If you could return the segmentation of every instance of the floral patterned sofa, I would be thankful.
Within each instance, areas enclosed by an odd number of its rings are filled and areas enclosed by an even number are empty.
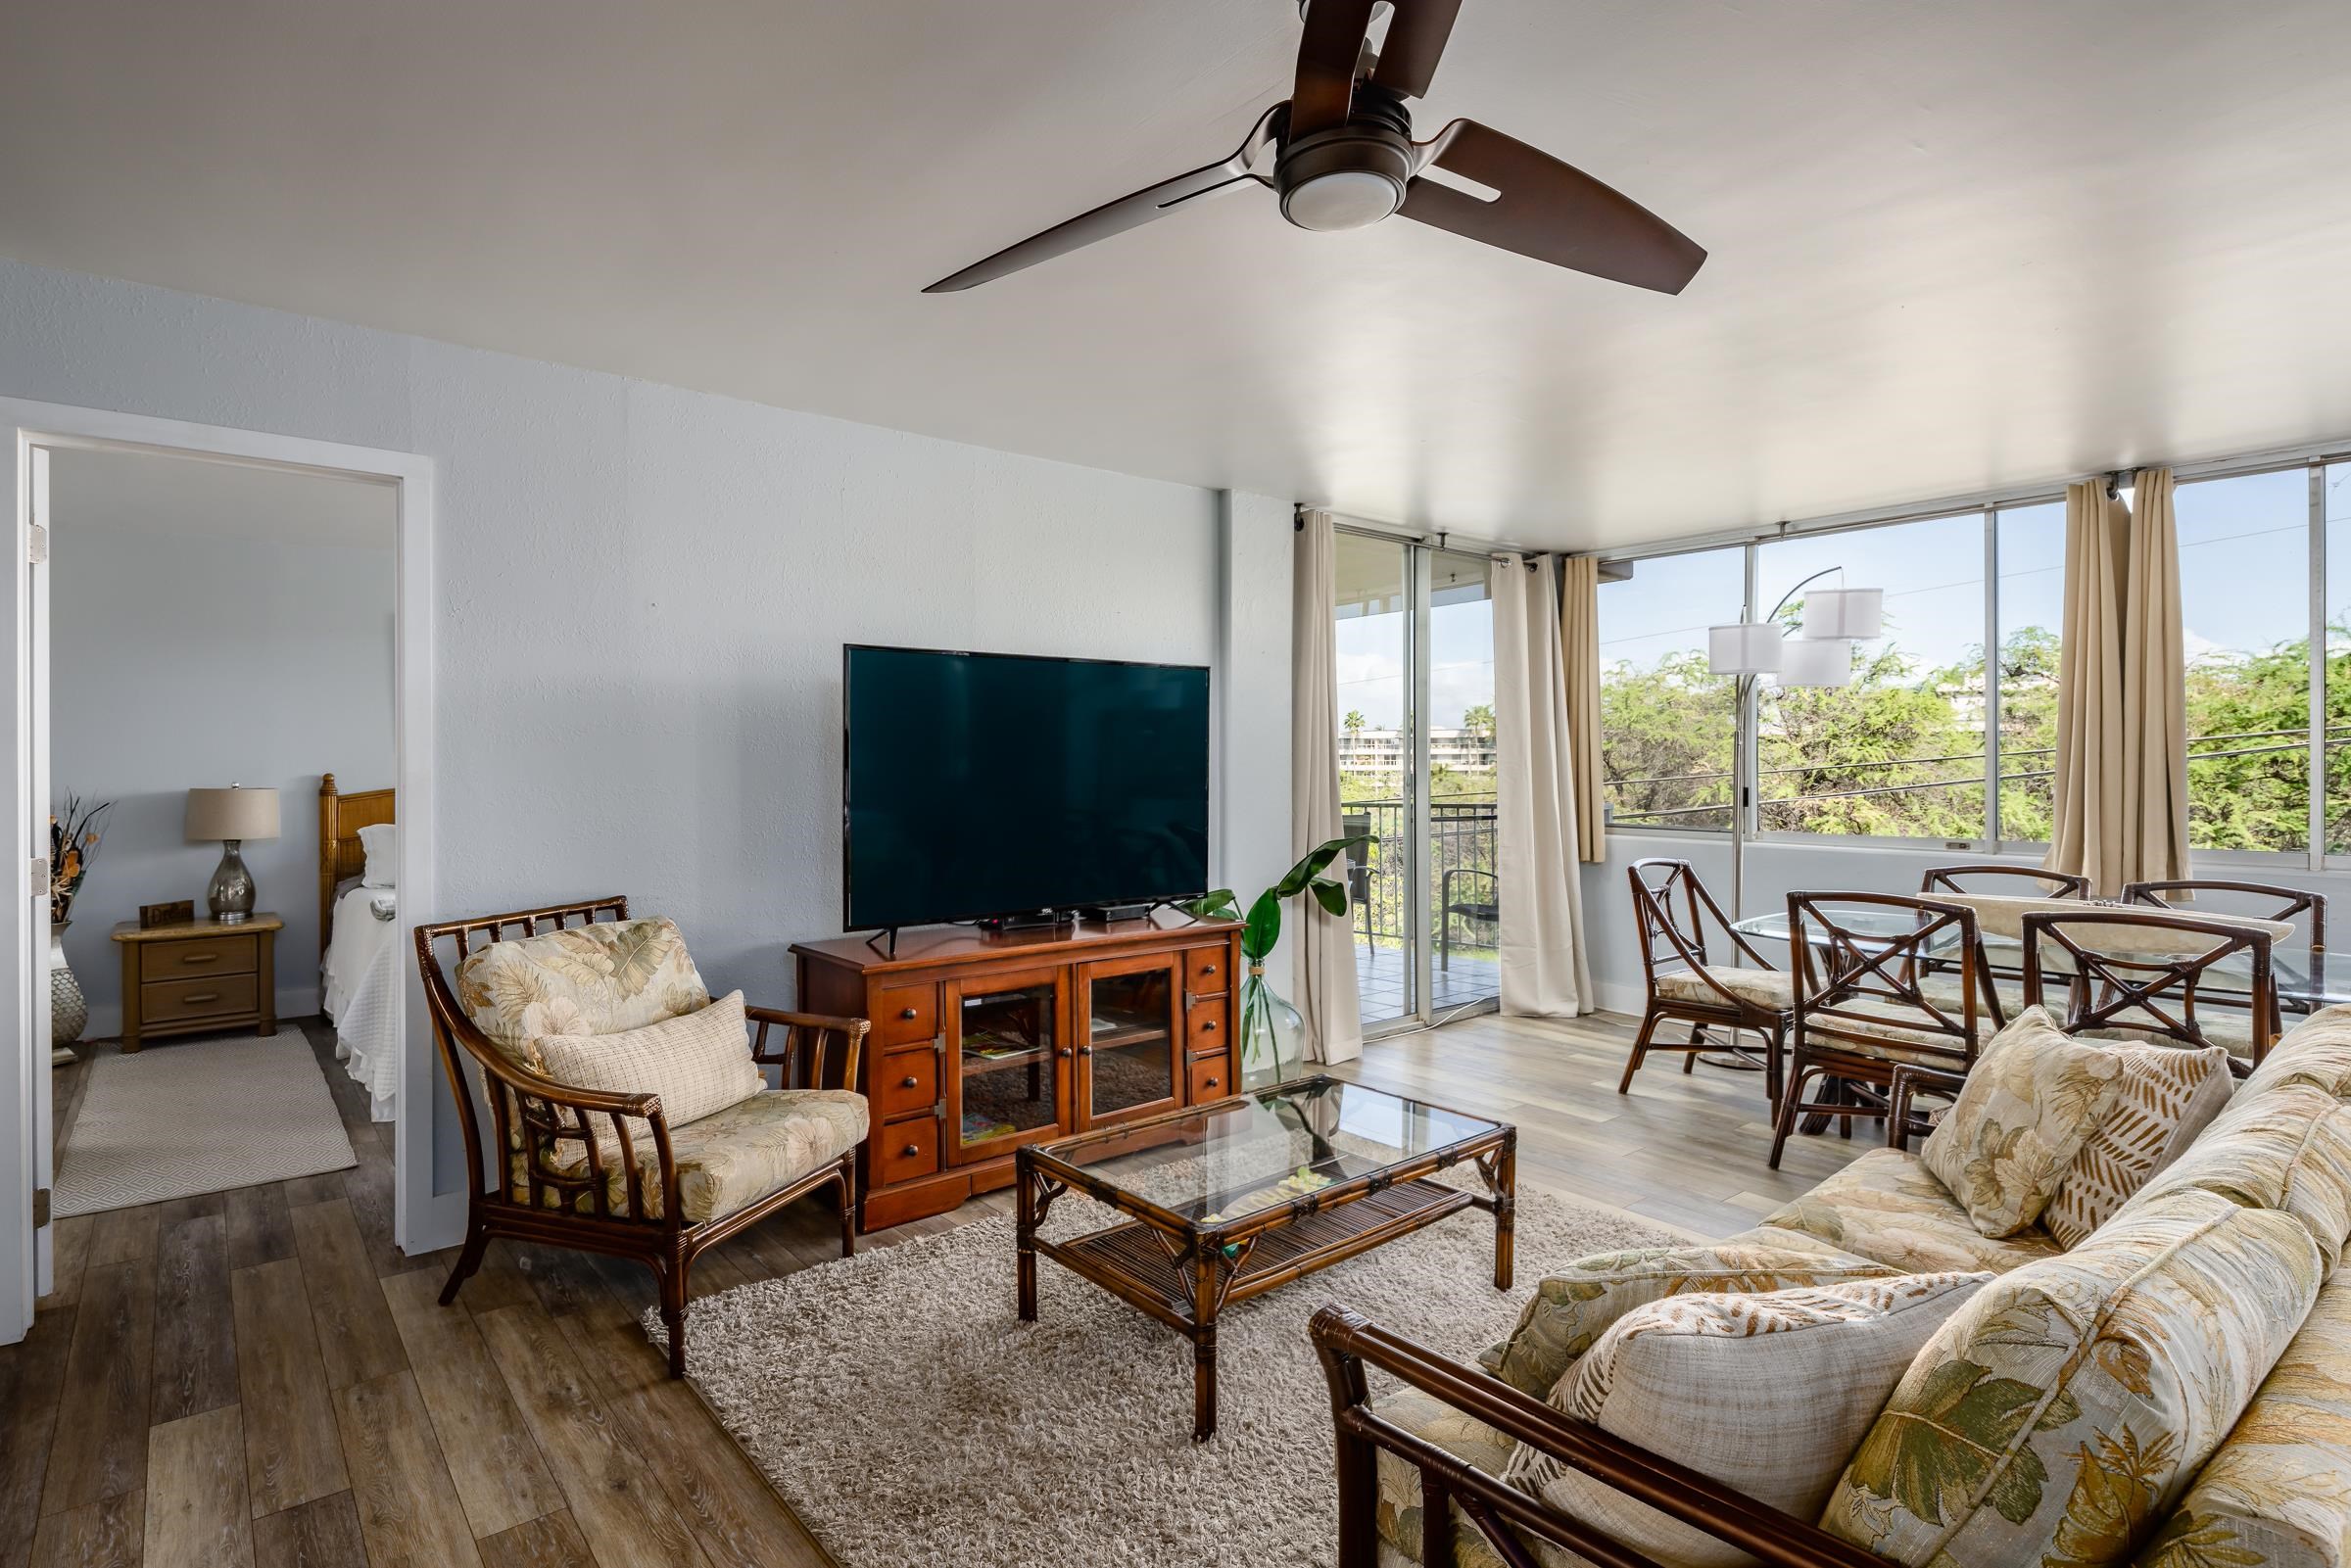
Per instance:
[[[1340,1568],[1448,1561],[1475,1568],[1588,1562],[1534,1525],[1545,1504],[1497,1484],[1525,1441],[1763,1562],[1901,1563],[1927,1567],[2346,1568],[2351,1562],[2351,1270],[2336,1270],[2351,1229],[2351,1008],[2330,1009],[2293,1028],[2191,1145],[2069,1252],[2040,1225],[2005,1239],[1987,1238],[1918,1156],[1898,1147],[1873,1151],[1751,1230],[1716,1245],[1585,1258],[1542,1282],[1517,1334],[1479,1357],[1485,1377],[1328,1307],[1314,1328],[1331,1385],[1340,1441]],[[1626,1304],[1688,1292],[1754,1292],[1957,1268],[1994,1275],[1920,1350],[1813,1519],[1791,1518],[1570,1420],[1542,1401]],[[1611,1540],[1594,1555],[1620,1564],[1657,1561]],[[1365,1367],[1390,1372],[1403,1386],[1372,1399]],[[1432,1497],[1449,1511],[1444,1529],[1429,1529]]]

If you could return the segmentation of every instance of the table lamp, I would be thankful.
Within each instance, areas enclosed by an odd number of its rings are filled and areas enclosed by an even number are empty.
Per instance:
[[[248,788],[232,784],[226,788],[192,788],[187,791],[185,837],[189,842],[221,841],[224,853],[207,887],[206,895],[213,919],[225,925],[249,920],[255,908],[256,886],[240,853],[243,840],[275,838],[279,832],[278,792],[273,788]]]

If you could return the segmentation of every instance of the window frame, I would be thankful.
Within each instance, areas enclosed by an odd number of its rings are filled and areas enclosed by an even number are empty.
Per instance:
[[[1872,530],[1979,512],[1983,539],[1985,686],[1984,833],[1967,841],[1939,836],[1810,833],[1759,826],[1760,790],[1743,807],[1745,837],[1752,843],[1860,847],[2022,860],[2046,855],[2047,842],[2003,837],[1999,810],[2001,698],[1994,664],[1999,643],[1999,516],[2002,511],[2064,501],[2064,490],[2043,487],[1867,515],[1853,515],[1673,542],[1652,548],[1592,552],[1604,560],[1628,564],[1706,550],[1741,548],[1744,552],[1741,620],[1754,619],[1760,549],[1765,545],[1800,536]],[[2326,477],[2330,466],[2351,463],[2351,451],[2328,448],[2174,467],[2181,486],[2300,469],[2307,473],[2308,601],[2305,614],[2309,652],[2305,756],[2309,789],[2307,843],[2303,850],[2195,849],[2199,864],[2219,871],[2326,873],[2351,871],[2351,848],[2330,854],[2327,844],[2327,705]],[[1734,713],[1734,769],[1759,781],[1759,702],[1752,691]],[[1655,838],[1728,839],[1731,829],[1611,821],[1607,831]]]

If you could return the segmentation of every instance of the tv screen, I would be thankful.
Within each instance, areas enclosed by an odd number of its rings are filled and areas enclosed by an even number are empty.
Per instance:
[[[851,645],[845,649],[844,927],[864,929],[977,919],[1046,909],[1193,896],[1207,889],[1209,674],[1206,668]]]

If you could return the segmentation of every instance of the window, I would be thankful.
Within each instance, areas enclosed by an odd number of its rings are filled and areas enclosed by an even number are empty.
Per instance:
[[[2351,855],[2351,463],[2335,463],[2323,472],[2322,493],[2327,571],[2323,625],[2318,629],[2324,644],[2324,848],[2330,855]]]
[[[1985,514],[1980,509],[1953,516],[1776,541],[1756,548],[1756,601],[1762,610],[1786,600],[1779,619],[1792,635],[1800,627],[1805,587],[1875,587],[1884,590],[1884,635],[1854,646],[1852,684],[1838,688],[1759,686],[1757,703],[1756,830],[1760,832],[1926,838],[1973,842],[1985,837]]]
[[[1743,546],[1642,559],[1627,581],[1601,583],[1597,597],[1601,639],[1603,761],[1607,804],[1610,823],[1630,827],[1728,831],[1736,722],[1732,681],[1707,674],[1707,627],[1742,619],[1747,550]]]
[[[1996,701],[1997,817],[1991,836],[2005,844],[2043,845],[2050,839],[2056,735],[2058,657],[2063,617],[2066,524],[2063,501],[2000,508],[1995,517],[1997,568],[1995,600],[1998,655]]]
[[[2301,851],[2310,843],[2310,470],[2297,469],[2181,484],[2176,493],[2186,699],[2190,850]]]

